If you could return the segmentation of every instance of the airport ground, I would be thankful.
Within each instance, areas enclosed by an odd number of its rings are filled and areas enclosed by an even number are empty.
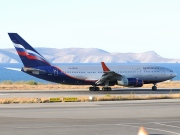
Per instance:
[[[2,81],[4,82],[0,82],[0,90],[60,90],[65,89],[63,90],[70,89],[79,89],[88,90],[90,86],[88,85],[70,85],[54,84],[45,84],[32,81],[20,81],[16,82],[8,81]],[[158,83],[157,86],[159,88],[176,88],[174,89],[180,88],[180,81],[165,81],[167,82]],[[142,88],[149,89],[151,89],[153,85],[151,84],[144,84]],[[115,85],[117,86],[112,86],[112,89],[125,89],[128,87],[119,86]]]
[[[59,90],[0,90],[0,104],[4,104],[25,103],[39,103],[60,102],[67,102],[67,97],[69,101],[73,100],[75,102],[81,102],[102,101],[113,101],[134,100],[143,100],[164,99],[180,99],[180,89],[175,89],[171,88],[163,89],[161,88],[155,91],[149,90],[151,89],[137,88],[136,89],[128,88],[125,89],[123,88],[119,89],[114,89],[111,91],[89,91],[85,89],[84,90],[80,89],[69,89],[63,90],[65,89]]]
[[[141,126],[145,127],[149,135],[180,135],[180,87],[178,82],[171,83],[167,88],[160,88],[156,91],[152,91],[149,87],[137,88],[122,88],[113,87],[113,91],[88,91],[84,86],[80,88],[64,88],[60,85],[54,85],[50,84],[46,85],[35,85],[13,84],[7,85],[1,84],[0,87],[5,89],[0,89],[0,99],[17,98],[34,98],[38,99],[42,97],[46,98],[55,97],[108,97],[106,98],[117,96],[145,96],[152,95],[150,96],[173,95],[173,94],[178,95],[177,99],[167,99],[145,100],[137,100],[129,99],[131,100],[109,101],[73,102],[41,103],[7,104],[0,104],[0,135],[37,135],[41,134],[46,135],[55,135],[59,134],[68,135],[114,135],[137,135],[138,131]],[[42,86],[47,89],[36,90],[38,86]],[[24,88],[24,90],[20,88]]]
[[[144,126],[147,131],[150,135],[180,135],[180,99],[165,99],[161,100],[153,100],[119,101],[93,102],[83,102],[63,103],[59,103],[31,104],[4,104],[0,105],[0,135],[37,135],[41,134],[46,135],[98,135],[137,135],[138,131],[141,126]]]
[[[49,102],[49,98],[57,98],[70,97],[74,97],[78,98],[78,101],[84,102],[89,101],[89,97],[93,97],[94,102],[95,101],[114,100],[124,100],[151,99],[155,99],[176,98],[180,98],[180,83],[179,81],[175,81],[159,83],[157,86],[158,86],[158,90],[154,91],[151,90],[151,88],[152,84],[144,85],[144,87],[140,88],[129,88],[118,86],[114,86],[112,87],[112,91],[89,91],[88,88],[90,86],[75,86],[71,85],[51,84],[40,84],[32,82],[28,84],[24,82],[16,82],[12,83],[7,81],[8,82],[1,83],[0,86],[0,102],[1,104],[14,103],[35,103],[39,102],[42,103]]]

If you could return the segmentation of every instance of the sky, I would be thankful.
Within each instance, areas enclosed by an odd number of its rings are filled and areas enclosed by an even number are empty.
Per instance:
[[[180,58],[180,1],[178,0],[0,0],[0,49],[7,48],[13,48],[13,45],[9,38],[7,33],[10,32],[18,33],[22,37],[31,45],[34,47],[47,47],[63,49],[64,48],[96,48],[111,52],[120,52],[125,53],[130,52],[137,53],[141,53],[149,51],[154,51],[161,56],[167,58]]]

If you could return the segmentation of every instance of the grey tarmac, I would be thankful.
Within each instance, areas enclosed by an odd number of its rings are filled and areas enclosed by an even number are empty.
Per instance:
[[[104,96],[108,94],[113,95],[126,95],[130,94],[143,95],[148,95],[153,94],[151,95],[157,94],[155,95],[169,94],[173,93],[174,94],[179,94],[180,92],[180,88],[171,88],[165,89],[159,88],[158,90],[154,91],[150,90],[152,89],[138,88],[125,88],[121,89],[114,89],[111,91],[90,91],[83,89],[77,90],[79,89],[74,89],[50,90],[1,90],[0,93],[0,98],[6,98],[15,97],[33,97],[37,98],[46,97],[59,97],[76,96]]]
[[[66,103],[62,102],[58,103],[52,103],[14,104],[0,104],[0,135],[137,135],[138,131],[141,126],[144,126],[147,131],[150,135],[180,135],[180,99],[162,99],[160,100],[146,100],[124,101],[114,101],[92,102],[82,102]]]

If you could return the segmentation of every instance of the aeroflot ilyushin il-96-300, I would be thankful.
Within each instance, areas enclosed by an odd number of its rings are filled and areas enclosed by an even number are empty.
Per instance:
[[[65,64],[59,67],[53,65],[49,62],[39,53],[22,38],[16,33],[8,33],[10,38],[12,41],[17,52],[23,63],[24,67],[22,67],[21,71],[38,78],[53,82],[62,84],[77,85],[92,85],[89,88],[90,91],[98,91],[100,90],[98,86],[103,86],[102,89],[104,91],[110,91],[111,87],[109,86],[118,85],[128,87],[141,87],[145,84],[153,83],[152,90],[157,90],[156,83],[161,82],[171,79],[177,75],[171,70],[165,67],[143,64],[136,65],[134,64],[129,65],[123,64],[125,65],[112,64],[108,66],[103,62],[96,65],[84,65],[80,64],[74,65],[76,64],[70,65],[72,64],[65,65]]]

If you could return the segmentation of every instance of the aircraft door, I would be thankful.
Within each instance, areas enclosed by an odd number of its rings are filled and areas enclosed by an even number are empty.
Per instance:
[[[137,69],[137,75],[140,76],[141,74],[141,69]]]
[[[58,71],[55,67],[55,69],[53,69],[54,73],[54,76],[58,76]]]

